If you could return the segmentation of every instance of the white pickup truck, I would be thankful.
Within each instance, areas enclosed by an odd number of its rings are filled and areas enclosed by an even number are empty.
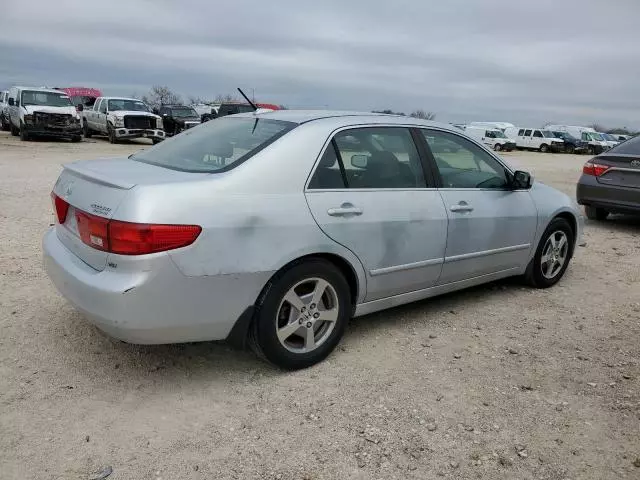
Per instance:
[[[111,143],[117,143],[120,139],[149,138],[155,144],[165,139],[165,133],[163,129],[163,122],[161,117],[152,113],[144,102],[137,99],[114,97],[98,97],[92,108],[82,111],[84,136],[88,138],[94,135],[107,135]]]

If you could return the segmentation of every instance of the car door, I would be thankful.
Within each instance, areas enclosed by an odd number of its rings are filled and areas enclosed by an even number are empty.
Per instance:
[[[532,138],[531,140],[532,130],[530,129],[526,129],[523,133],[522,140],[521,138],[522,147],[529,149],[532,148]]]
[[[326,235],[352,251],[362,262],[367,276],[366,301],[374,300],[430,287],[436,284],[441,272],[446,242],[447,216],[442,199],[431,181],[425,178],[422,160],[410,129],[401,127],[368,126],[341,130],[328,141],[306,188],[306,196],[309,207],[317,223]]]
[[[535,149],[539,149],[542,144],[546,142],[542,133],[540,130],[534,130],[532,135],[531,142],[531,148]]]
[[[528,190],[514,190],[509,187],[511,173],[497,158],[480,146],[455,133],[431,129],[422,129],[421,133],[428,146],[436,178],[449,220],[445,259],[439,284],[445,284],[496,273],[522,270],[528,262],[537,227],[537,210]]]

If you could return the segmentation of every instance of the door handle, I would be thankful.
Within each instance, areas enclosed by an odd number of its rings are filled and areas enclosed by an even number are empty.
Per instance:
[[[450,211],[455,212],[459,212],[463,213],[466,212],[470,212],[474,210],[473,207],[465,203],[461,203],[457,205],[450,206]]]
[[[356,207],[350,203],[344,203],[339,207],[329,208],[326,213],[331,216],[360,216],[364,211],[360,208]]]

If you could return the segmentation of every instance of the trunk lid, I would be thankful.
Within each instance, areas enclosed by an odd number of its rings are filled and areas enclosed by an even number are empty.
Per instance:
[[[593,162],[611,167],[602,175],[597,177],[597,181],[602,184],[632,188],[640,188],[640,159],[637,155],[621,154],[617,154],[613,153],[609,154],[604,153],[595,158]]]
[[[56,224],[56,232],[62,243],[83,261],[98,271],[104,270],[110,253],[90,247],[81,241],[78,229],[76,212],[81,211],[104,218],[111,219],[119,206],[126,197],[131,189],[140,184],[160,184],[193,180],[206,175],[174,171],[124,158],[117,158],[75,162],[65,165],[52,191],[70,205],[64,224]]]

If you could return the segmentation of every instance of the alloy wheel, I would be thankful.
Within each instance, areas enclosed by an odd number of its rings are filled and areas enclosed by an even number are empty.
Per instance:
[[[316,349],[325,342],[332,332],[339,317],[339,304],[336,289],[327,281],[321,278],[308,278],[299,282],[289,289],[282,300],[276,314],[276,333],[281,344],[288,350],[294,353],[307,353]]]
[[[550,235],[545,243],[542,253],[540,265],[543,276],[548,279],[553,279],[562,269],[567,260],[569,252],[569,243],[566,233],[560,230],[557,230]]]

